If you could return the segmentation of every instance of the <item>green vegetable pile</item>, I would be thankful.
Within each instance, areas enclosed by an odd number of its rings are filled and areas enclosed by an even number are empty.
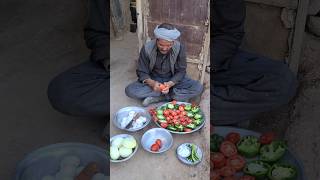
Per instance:
[[[192,162],[193,163],[197,162],[198,160],[199,162],[199,158],[197,153],[197,149],[195,145],[193,144],[188,144],[188,146],[191,150],[191,152],[190,156],[187,157],[187,160]]]

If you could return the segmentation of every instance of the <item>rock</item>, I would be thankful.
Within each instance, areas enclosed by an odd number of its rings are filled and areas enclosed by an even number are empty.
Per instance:
[[[308,24],[308,28],[311,33],[315,35],[320,37],[320,17],[314,16],[309,16]]]

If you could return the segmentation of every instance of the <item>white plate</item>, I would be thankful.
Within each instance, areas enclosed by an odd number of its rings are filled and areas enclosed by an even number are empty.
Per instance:
[[[177,148],[176,153],[179,160],[183,163],[189,165],[195,165],[201,162],[202,160],[203,154],[201,149],[196,145],[192,143],[184,143],[182,144]],[[180,146],[184,146],[191,145],[191,144],[195,145],[197,149],[197,154],[199,158],[199,160],[195,162],[193,162],[184,157],[181,157],[178,153],[178,149]],[[190,150],[191,152],[191,149]]]

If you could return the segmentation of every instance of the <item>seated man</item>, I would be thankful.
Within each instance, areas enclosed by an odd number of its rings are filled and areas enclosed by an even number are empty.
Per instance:
[[[107,5],[105,0],[88,0],[89,6],[88,22],[85,31],[85,37],[87,45],[92,51],[91,55],[89,60],[60,74],[51,81],[48,88],[48,97],[53,107],[57,110],[68,115],[104,118],[108,117],[109,113],[109,78],[107,58],[107,48],[109,40],[108,35],[107,16]]]
[[[185,49],[178,40],[180,33],[172,24],[164,23],[155,28],[154,32],[156,39],[149,41],[142,47],[138,61],[137,73],[138,81],[132,83],[126,87],[125,91],[127,96],[137,99],[143,100],[142,104],[147,107],[149,104],[159,102],[165,100],[169,101],[173,99],[186,102],[201,94],[203,90],[203,86],[198,82],[187,77],[186,72],[187,65]]]
[[[297,86],[297,81],[293,74],[288,67],[283,61],[277,61],[251,53],[239,49],[244,33],[245,8],[245,4],[243,0],[217,0],[213,2],[213,33],[211,54],[213,69],[211,84],[211,116],[211,120],[214,125],[234,125],[248,121],[253,118],[259,113],[269,111],[287,103],[292,99],[295,94]]]

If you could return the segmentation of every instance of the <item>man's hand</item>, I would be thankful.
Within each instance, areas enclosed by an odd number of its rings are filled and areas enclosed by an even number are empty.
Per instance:
[[[165,87],[161,92],[164,94],[168,94],[171,87],[172,87],[176,84],[174,82],[170,81],[168,82],[164,82]]]
[[[160,88],[161,83],[158,82],[154,80],[150,79],[146,79],[145,82],[145,84],[149,85],[153,90],[153,91],[160,92],[161,91]]]

